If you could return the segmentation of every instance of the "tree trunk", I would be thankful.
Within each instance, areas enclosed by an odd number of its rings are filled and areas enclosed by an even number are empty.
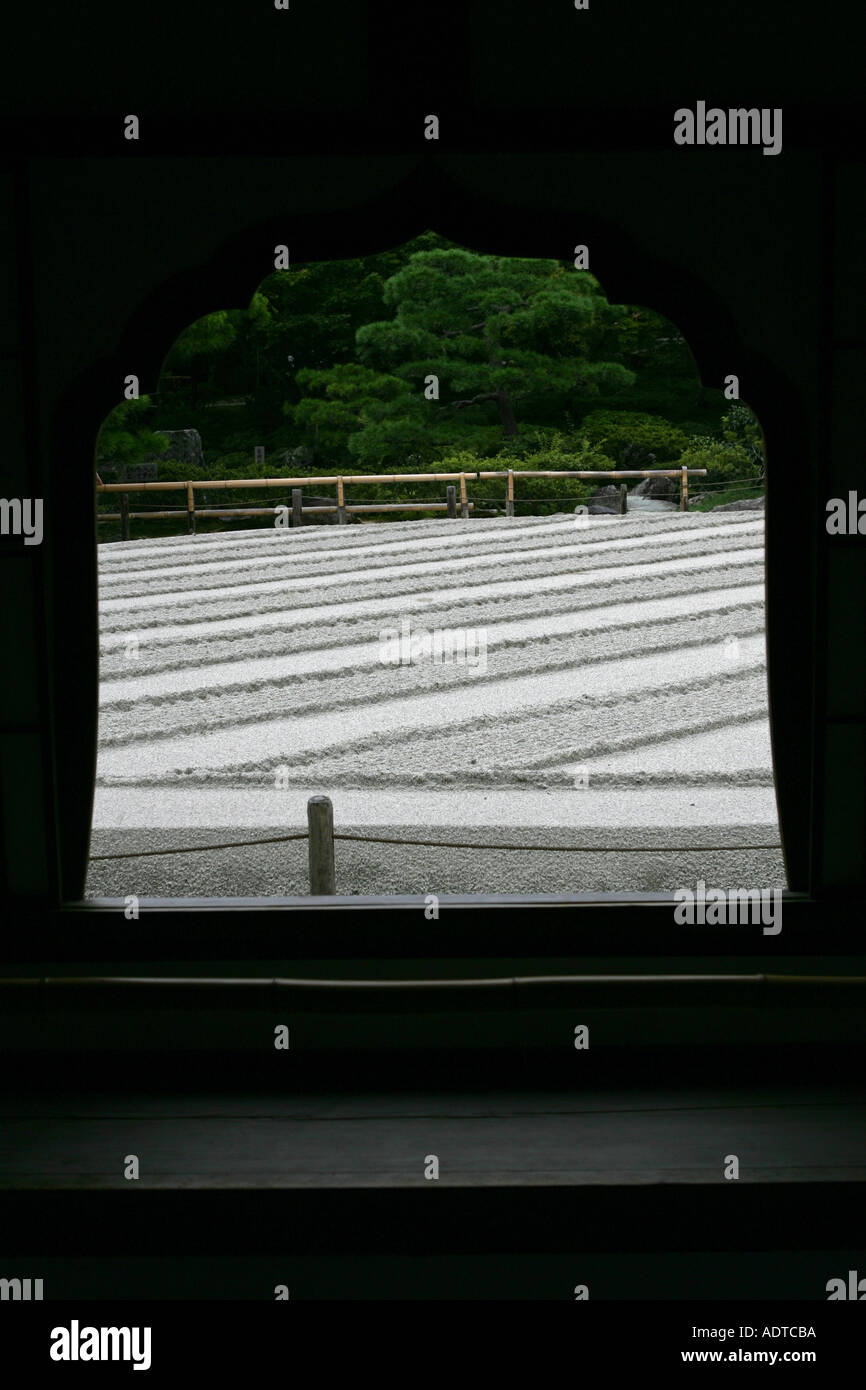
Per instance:
[[[508,392],[499,389],[496,393],[496,399],[503,431],[506,436],[517,436],[519,432]]]
[[[497,388],[494,394],[499,412],[501,424],[506,437],[512,437],[518,435],[518,427],[514,416],[512,404],[508,392],[502,388]],[[498,365],[500,358],[500,353],[485,333],[485,344],[488,356],[488,362],[494,366]]]

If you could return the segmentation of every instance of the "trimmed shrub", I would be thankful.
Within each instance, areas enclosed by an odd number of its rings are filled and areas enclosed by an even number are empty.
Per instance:
[[[696,490],[711,484],[748,478],[752,473],[752,462],[746,448],[707,437],[694,437],[689,447],[683,451],[678,461],[679,466],[707,469],[707,479],[695,480],[694,486]]]
[[[643,468],[676,460],[689,443],[688,435],[663,417],[640,412],[599,410],[586,415],[580,429],[592,444],[615,461],[616,466]],[[653,463],[646,461],[649,455],[653,456]]]

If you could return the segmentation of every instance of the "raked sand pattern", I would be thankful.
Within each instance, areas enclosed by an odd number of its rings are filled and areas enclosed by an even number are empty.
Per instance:
[[[786,883],[782,858],[779,841],[767,712],[764,627],[763,514],[644,513],[620,517],[447,520],[263,530],[103,545],[100,549],[101,686],[98,772],[91,854],[258,839],[305,829],[307,797],[320,792],[332,797],[338,832],[434,842],[432,846],[337,841],[338,893],[429,894],[670,890],[678,886],[777,887]],[[306,844],[302,842],[90,863],[88,896],[289,896],[307,893]],[[469,660],[383,662],[382,633],[409,627],[467,636]],[[443,840],[467,843],[470,848],[436,848]],[[479,849],[488,844],[544,848]]]

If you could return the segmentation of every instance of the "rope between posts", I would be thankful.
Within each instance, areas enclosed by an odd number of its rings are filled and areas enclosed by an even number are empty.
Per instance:
[[[368,836],[334,832],[333,838],[359,842],[451,848],[498,850],[522,850],[544,852],[594,853],[599,852],[621,853],[626,852],[657,852],[661,850],[675,852],[687,852],[693,850],[709,850],[713,851],[781,848],[781,842],[759,845],[706,846],[702,845],[678,846],[661,845],[653,846],[591,846],[587,847],[511,844],[504,843],[490,844],[476,842],[428,841],[420,839]]]
[[[307,831],[267,838],[252,841],[224,842],[214,844],[130,852],[94,855],[90,855],[90,862],[159,856],[240,847],[254,847],[261,844],[271,844],[309,838]]]
[[[717,852],[725,851],[781,849],[781,841],[768,844],[702,845],[671,846],[666,844],[651,846],[564,846],[474,842],[430,841],[421,839],[358,835],[349,833],[335,832],[332,839],[369,843],[446,848],[548,852],[587,853],[628,853],[687,852],[702,850]],[[184,847],[94,855],[90,856],[90,862],[151,857],[263,845],[309,839],[307,831],[250,841],[228,842]]]

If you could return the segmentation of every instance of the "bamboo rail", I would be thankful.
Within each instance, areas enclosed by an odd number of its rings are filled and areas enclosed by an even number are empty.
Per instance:
[[[301,478],[284,477],[278,478],[249,478],[230,480],[169,481],[97,484],[96,492],[122,492],[155,490],[218,489],[277,487],[298,487],[320,485],[383,483],[395,481],[414,482],[458,481],[462,477],[474,478],[480,476],[475,473],[453,473],[396,473],[384,475],[333,475],[325,476],[311,475]]]
[[[507,477],[506,504],[506,516],[514,516],[514,476],[546,478],[572,477],[583,481],[603,477],[620,479],[633,478],[671,477],[680,479],[680,511],[688,512],[688,475],[706,476],[707,469],[690,469],[684,466],[680,468],[644,470],[594,470],[588,471],[566,470],[498,470],[477,472],[477,478],[482,480]],[[621,491],[618,507],[621,514],[626,513],[626,507],[623,503]]]
[[[97,474],[96,493],[120,493],[120,512],[97,512],[97,521],[121,521],[124,541],[129,539],[130,519],[163,519],[186,516],[188,533],[195,534],[196,517],[224,518],[273,515],[276,508],[195,508],[195,491],[261,488],[292,490],[292,525],[298,525],[304,513],[318,514],[336,512],[339,524],[344,524],[349,514],[403,511],[445,511],[454,518],[457,504],[455,484],[459,484],[460,517],[466,519],[477,506],[468,500],[467,480],[488,480],[504,477],[506,481],[506,516],[514,517],[515,478],[572,478],[586,482],[602,478],[623,479],[662,477],[679,478],[681,487],[680,511],[688,511],[688,475],[706,476],[707,470],[682,468],[634,470],[489,470],[476,472],[405,473],[264,478],[117,483],[102,483]],[[345,485],[393,483],[447,482],[447,502],[425,502],[348,504],[345,498]],[[186,508],[143,512],[130,512],[128,493],[150,491],[185,491]],[[337,499],[334,504],[303,505],[301,489],[316,486],[335,486]]]

